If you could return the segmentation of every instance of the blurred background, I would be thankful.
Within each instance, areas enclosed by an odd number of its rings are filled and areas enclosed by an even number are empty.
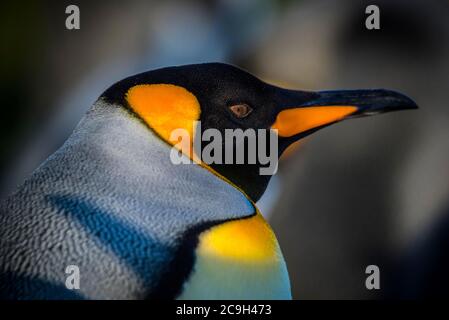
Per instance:
[[[0,12],[1,53],[0,180],[0,197],[7,195],[44,160],[62,144],[98,96],[113,83],[129,75],[163,66],[214,61],[236,64],[267,81],[287,87],[309,89],[389,88],[406,93],[418,103],[420,110],[396,113],[344,122],[322,130],[303,141],[285,156],[260,205],[276,233],[288,265],[294,299],[380,299],[448,296],[449,200],[449,80],[449,2],[445,0],[412,1],[246,0],[168,1],[82,1],[2,1]],[[81,30],[67,30],[65,8],[70,4],[78,4],[81,14]],[[367,290],[365,268],[372,264],[380,266],[381,290]],[[365,9],[370,3],[380,7],[380,30],[367,30]]]

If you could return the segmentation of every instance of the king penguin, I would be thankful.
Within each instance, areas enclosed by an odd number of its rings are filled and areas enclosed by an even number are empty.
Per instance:
[[[173,130],[181,128],[191,134],[192,139],[208,129],[241,129],[276,130],[278,139],[278,157],[292,143],[322,128],[345,119],[404,109],[415,109],[417,104],[403,94],[383,89],[326,91],[298,91],[273,86],[234,66],[220,63],[199,64],[164,68],[143,73],[127,78],[113,85],[103,93],[60,149],[52,155],[11,195],[0,203],[0,298],[9,299],[292,299],[287,268],[275,235],[254,204],[266,190],[270,175],[260,175],[261,163],[219,164],[205,164],[198,159],[189,165],[174,165],[170,157],[175,144],[170,137]],[[182,156],[194,158],[202,150],[194,150]],[[193,125],[199,121],[201,125],[200,131]]]

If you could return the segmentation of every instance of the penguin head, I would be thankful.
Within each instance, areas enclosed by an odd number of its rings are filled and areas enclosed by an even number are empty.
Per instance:
[[[383,89],[320,91],[304,91],[281,88],[264,82],[247,72],[231,65],[220,63],[199,64],[164,68],[142,73],[125,79],[110,87],[102,96],[107,102],[121,105],[130,111],[171,146],[176,146],[178,141],[173,141],[171,136],[175,129],[182,129],[190,135],[188,146],[184,145],[182,149],[187,148],[188,157],[200,156],[209,143],[203,141],[199,146],[192,143],[196,138],[204,138],[203,134],[209,129],[215,129],[225,138],[227,129],[245,131],[252,128],[256,134],[256,141],[244,140],[245,150],[250,148],[249,144],[255,144],[255,150],[259,150],[264,144],[266,154],[276,152],[275,157],[280,157],[283,151],[292,143],[320,129],[342,120],[399,110],[417,108],[416,104],[409,98],[397,92]],[[244,191],[254,202],[258,200],[265,190],[271,176],[261,173],[260,168],[267,165],[257,157],[254,162],[245,156],[242,164],[236,161],[236,144],[227,145],[224,139],[218,142],[222,150],[216,149],[224,161],[205,165]],[[276,129],[277,139],[277,150],[269,150],[268,139],[270,129]],[[233,151],[233,161],[226,161],[225,156]],[[265,136],[256,133],[267,131]]]

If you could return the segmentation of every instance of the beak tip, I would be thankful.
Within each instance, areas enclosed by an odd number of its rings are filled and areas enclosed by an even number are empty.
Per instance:
[[[411,102],[411,106],[410,104],[409,109],[420,109],[420,108],[412,99]]]
[[[419,108],[415,101],[411,99],[411,98],[404,94],[396,91],[390,91],[396,98],[397,99],[397,103],[398,105],[402,104],[405,110],[406,109],[417,109]]]
[[[408,110],[419,109],[419,108],[415,101],[414,101],[406,95],[397,91],[390,90],[384,89],[375,89],[371,91],[374,98],[372,100],[373,104],[364,105],[361,109],[362,112],[376,112],[381,113],[393,111]]]

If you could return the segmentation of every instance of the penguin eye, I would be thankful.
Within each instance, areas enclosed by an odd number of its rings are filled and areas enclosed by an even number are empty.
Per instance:
[[[229,108],[234,115],[238,118],[244,118],[249,115],[252,111],[252,109],[249,105],[245,104],[237,104],[229,107]]]

